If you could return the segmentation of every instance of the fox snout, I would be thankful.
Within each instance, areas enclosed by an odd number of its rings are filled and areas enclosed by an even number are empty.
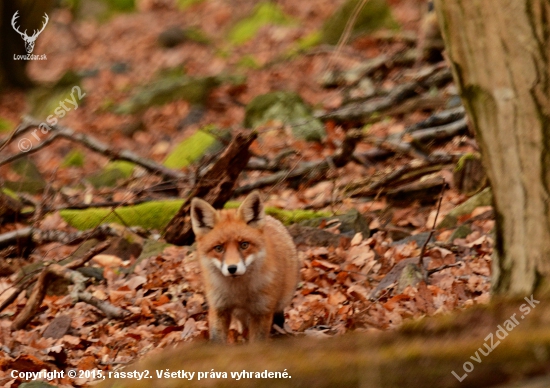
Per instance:
[[[236,264],[230,264],[214,259],[214,263],[219,269],[225,277],[226,276],[236,276],[243,275],[246,271],[247,269],[245,264],[242,260]]]
[[[216,267],[221,271],[224,276],[237,276],[245,274],[250,265],[258,258],[262,258],[265,253],[262,249],[261,251],[254,254],[250,254],[245,257],[239,255],[238,259],[231,257],[227,258],[223,257],[221,260],[217,258],[212,258],[213,261]]]

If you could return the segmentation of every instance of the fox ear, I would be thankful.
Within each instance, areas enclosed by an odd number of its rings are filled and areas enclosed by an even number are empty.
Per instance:
[[[265,219],[265,214],[263,204],[261,200],[260,195],[258,191],[254,191],[248,195],[238,209],[238,213],[239,217],[249,225],[253,227],[259,227],[263,226]]]
[[[207,202],[201,199],[197,198],[193,198],[191,202],[191,215],[192,229],[196,236],[201,236],[207,233],[214,228],[215,224],[217,221],[217,213],[215,209]]]

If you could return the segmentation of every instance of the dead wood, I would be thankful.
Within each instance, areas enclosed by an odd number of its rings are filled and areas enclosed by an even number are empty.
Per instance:
[[[0,249],[9,245],[26,245],[31,239],[33,228],[31,227],[27,227],[4,233],[0,235]]]
[[[22,329],[30,322],[37,312],[46,294],[46,290],[50,281],[53,277],[57,277],[65,279],[73,283],[74,285],[71,295],[75,303],[82,301],[90,304],[102,311],[108,318],[122,318],[130,314],[125,310],[112,305],[106,301],[102,301],[94,297],[89,293],[84,291],[86,287],[85,283],[87,278],[80,273],[69,268],[56,264],[51,264],[43,270],[39,277],[31,295],[22,311],[16,316],[11,325],[11,330],[18,330]]]
[[[452,75],[449,68],[434,67],[432,70],[418,76],[416,80],[398,85],[385,96],[371,98],[366,101],[356,102],[349,103],[334,111],[322,115],[321,118],[328,120],[330,119],[338,121],[360,121],[369,120],[374,113],[380,113],[385,111],[402,103],[411,98],[420,95],[419,91],[426,91],[433,86],[440,86],[451,81]]]
[[[410,133],[411,138],[418,142],[424,142],[442,140],[448,139],[460,134],[466,133],[468,131],[468,127],[466,118],[463,118],[451,123],[431,128],[415,130],[417,131]]]
[[[281,171],[266,177],[258,179],[255,182],[242,186],[234,191],[236,195],[244,194],[259,188],[279,184],[291,179],[301,179],[309,183],[315,182],[324,178],[331,168],[340,168],[346,165],[353,157],[353,153],[357,144],[363,137],[362,131],[357,130],[350,130],[347,134],[339,150],[332,156],[319,161],[302,163],[293,169]]]
[[[59,125],[49,127],[45,123],[35,119],[26,117],[19,126],[24,129],[46,127],[50,128],[51,133],[49,137],[28,151],[9,156],[0,160],[0,166],[8,163],[38,151],[50,144],[55,140],[59,138],[63,138],[81,144],[91,150],[101,154],[113,160],[121,160],[134,163],[144,168],[150,172],[169,179],[183,179],[187,176],[182,172],[170,169],[149,159],[140,156],[128,150],[117,150],[91,136],[76,132],[71,128]]]
[[[461,119],[465,117],[465,110],[463,106],[458,107],[454,108],[435,113],[426,119],[420,122],[414,124],[406,128],[404,132],[409,133],[414,132],[418,130],[423,129],[431,128],[443,125],[452,123]]]
[[[421,248],[418,265],[422,272],[425,281],[428,282],[428,278],[429,274],[426,270],[424,264],[424,257],[426,250],[428,244],[434,234],[436,230],[437,221],[440,211],[444,192],[446,187],[445,182],[441,189],[437,209],[432,228],[429,233],[424,243]]]
[[[192,198],[199,197],[204,199],[218,209],[223,207],[228,200],[232,197],[235,184],[241,172],[246,166],[250,157],[249,147],[258,135],[254,132],[245,132],[243,131],[236,134],[229,145],[214,164],[202,175],[178,212],[164,230],[164,236],[167,241],[173,244],[180,245],[184,245],[192,243],[193,239],[193,235],[189,219],[190,203]]]
[[[15,199],[0,191],[0,222],[4,221],[12,221],[17,218],[21,217],[21,211],[23,207],[21,203]]]
[[[12,292],[0,305],[0,312],[2,311],[14,301],[20,293],[33,283],[38,280],[37,285],[41,277],[49,276],[44,274],[47,269],[46,267],[40,274],[36,274],[26,278],[22,278],[17,286]],[[83,257],[71,262],[64,267],[70,270],[76,269],[82,266],[96,255],[102,252],[108,248],[110,244],[109,242],[103,242],[90,249]],[[32,306],[30,298],[24,310],[29,306],[29,310],[25,313],[31,317],[27,319],[32,319],[32,317],[38,308],[40,306]],[[37,294],[32,302],[34,304],[38,303],[40,304],[44,297],[43,295]],[[45,292],[46,289],[42,290],[36,285],[32,293]],[[39,298],[41,301],[37,302]],[[27,321],[23,326],[27,323]]]
[[[68,245],[77,244],[89,239],[116,236],[120,235],[117,231],[108,225],[99,225],[98,227],[87,231],[81,231],[70,233],[57,230],[42,230],[37,228],[29,227],[22,228],[17,230],[0,234],[0,248],[12,245],[24,246],[30,244],[38,244],[52,242],[57,242]]]
[[[441,190],[446,184],[444,179],[440,176],[432,176],[415,182],[403,184],[396,188],[387,190],[385,193],[387,201],[393,205],[406,205],[416,201],[423,205],[429,205],[437,202]]]
[[[351,197],[366,196],[372,196],[386,192],[389,188],[398,184],[406,183],[419,178],[424,175],[438,171],[447,165],[455,163],[459,160],[462,155],[435,155],[424,161],[416,160],[388,173],[381,178],[376,180],[371,178],[358,182],[343,187]]]

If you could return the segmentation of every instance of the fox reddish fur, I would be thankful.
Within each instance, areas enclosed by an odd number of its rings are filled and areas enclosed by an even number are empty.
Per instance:
[[[268,338],[274,317],[280,326],[284,320],[284,309],[290,302],[294,294],[299,276],[299,263],[295,246],[287,230],[278,220],[265,215],[262,202],[258,192],[253,192],[244,201],[238,209],[216,210],[204,200],[193,198],[191,205],[191,220],[197,243],[197,252],[201,265],[209,311],[210,339],[219,342],[226,342],[232,316],[238,319],[249,329],[249,340],[254,341]]]

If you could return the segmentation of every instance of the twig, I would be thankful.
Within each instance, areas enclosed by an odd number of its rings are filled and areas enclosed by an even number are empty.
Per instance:
[[[21,312],[17,315],[12,323],[11,328],[13,330],[18,330],[23,328],[32,318],[36,313],[45,296],[48,283],[48,279],[51,273],[45,269],[40,274],[31,295],[28,300],[25,306]]]
[[[65,264],[65,268],[72,270],[74,270],[82,266],[98,254],[104,251],[111,245],[110,241],[105,241],[100,243],[91,249],[83,256],[79,259],[71,262],[66,265]]]
[[[454,267],[461,266],[461,263],[456,263],[452,264],[445,264],[436,268],[431,269],[427,271],[427,275],[428,277],[432,275],[434,273],[439,272],[445,269]]]
[[[452,75],[450,69],[434,67],[431,73],[421,74],[416,80],[402,84],[397,86],[384,96],[378,95],[365,101],[349,103],[331,112],[316,116],[325,120],[330,119],[338,121],[362,121],[367,120],[375,113],[383,112],[402,103],[412,97],[419,95],[422,90],[427,90],[434,85],[438,86],[452,81]]]
[[[465,117],[465,109],[463,106],[459,106],[459,107],[435,113],[426,119],[410,126],[405,129],[405,133],[411,133],[423,129],[431,128],[451,123],[459,120]]]
[[[69,233],[57,230],[43,230],[31,227],[27,227],[2,234],[0,234],[0,248],[18,243],[21,239],[21,244],[26,243],[30,240],[35,243],[54,242],[59,242],[65,245],[70,245],[80,243],[93,237],[118,236],[118,232],[107,225],[101,225],[92,230],[73,232],[75,233]]]
[[[371,180],[358,182],[352,185],[348,185],[348,191],[352,197],[363,196],[370,196],[378,193],[380,189],[387,187],[396,182],[403,183],[403,179],[406,175],[409,180],[415,179],[420,175],[437,171],[446,165],[456,163],[462,155],[435,155],[437,156],[432,156],[427,160],[420,163],[409,163],[389,173],[380,179],[369,184],[366,188],[363,189],[359,186],[367,184]]]
[[[235,195],[245,194],[258,188],[269,186],[283,182],[290,179],[300,178],[304,178],[310,181],[314,181],[320,179],[325,176],[328,171],[333,167],[340,168],[346,165],[352,158],[353,153],[358,142],[364,137],[360,130],[352,130],[347,133],[342,145],[336,154],[316,162],[304,162],[294,169],[281,171],[275,174],[259,179],[252,183],[242,186],[235,190]]]
[[[103,143],[91,136],[76,132],[71,128],[59,125],[50,126],[52,133],[49,138],[44,140],[38,145],[27,152],[22,152],[0,160],[0,166],[35,152],[50,144],[57,138],[64,138],[71,141],[79,143],[93,151],[97,152],[111,159],[128,161],[136,164],[144,168],[148,171],[170,179],[182,179],[186,178],[186,174],[168,168],[149,159],[140,156],[128,150],[116,150]],[[38,127],[45,124],[35,119],[28,118],[24,118],[22,124],[31,127]]]
[[[246,166],[246,170],[272,171],[280,171],[282,168],[282,163],[283,159],[291,155],[297,154],[296,150],[290,149],[286,149],[281,152],[272,159],[271,161],[263,159],[251,159]]]
[[[340,49],[345,45],[348,40],[350,36],[358,16],[361,10],[364,6],[369,0],[362,0],[361,2],[356,4],[356,6],[353,11],[351,18],[347,21],[341,36],[337,44],[337,47],[335,51],[329,59],[326,65],[325,69],[330,67],[335,57],[338,56]]]
[[[14,301],[21,292],[25,290],[28,286],[37,280],[41,276],[47,276],[43,275],[44,271],[39,275],[35,274],[22,281],[15,289],[0,305],[0,312],[2,311]],[[99,244],[86,253],[83,257],[68,264],[66,267],[67,268],[72,270],[78,268],[83,265],[92,258],[96,255],[107,249],[110,244],[109,242],[104,242]],[[27,229],[32,229],[29,231],[24,231],[30,234],[33,232],[32,228],[24,228]]]
[[[24,120],[23,121],[23,122],[16,127],[5,140],[1,140],[0,143],[0,152],[12,141],[14,137],[18,136],[23,133],[32,128],[34,128],[34,125],[30,124]]]
[[[425,142],[435,140],[441,140],[453,137],[467,131],[468,129],[466,117],[451,123],[431,128],[417,130],[409,135],[416,141],[421,142]]]
[[[446,185],[443,185],[441,191],[436,212],[432,228],[421,249],[419,259],[419,266],[422,272],[423,277],[426,283],[428,283],[429,272],[425,270],[423,261],[427,246],[434,233],[435,233],[437,221],[439,214]]]
[[[125,310],[112,305],[108,302],[99,300],[88,293],[84,291],[87,278],[78,272],[58,264],[52,264],[45,268],[38,278],[36,285],[24,308],[16,317],[12,323],[11,330],[19,330],[25,327],[35,315],[39,308],[45,296],[48,284],[51,277],[59,277],[67,280],[73,283],[74,287],[71,293],[74,302],[83,301],[90,304],[99,309],[109,318],[121,318],[130,314],[129,312]]]

